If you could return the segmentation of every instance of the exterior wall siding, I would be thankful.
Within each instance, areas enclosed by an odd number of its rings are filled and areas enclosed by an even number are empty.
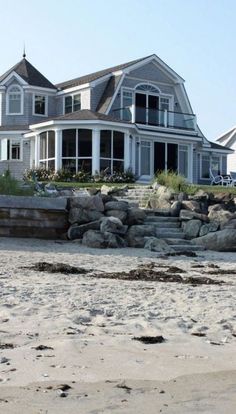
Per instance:
[[[22,143],[22,161],[0,161],[0,174],[2,174],[8,169],[9,169],[14,177],[20,180],[23,178],[24,171],[29,168],[30,168],[30,141],[25,141],[25,139]]]
[[[100,83],[91,90],[91,105],[90,109],[93,111],[96,111],[101,98],[106,87],[108,82],[108,80],[105,81]]]
[[[130,72],[130,76],[139,78],[144,80],[157,81],[166,83],[170,83],[171,81],[169,77],[153,63],[151,62],[143,66]]]

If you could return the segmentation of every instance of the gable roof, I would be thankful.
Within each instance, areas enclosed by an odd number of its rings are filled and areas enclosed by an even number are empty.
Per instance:
[[[105,69],[80,77],[64,82],[56,84],[56,87],[60,89],[66,89],[68,88],[77,86],[91,82],[100,78],[104,76],[120,70],[122,70],[130,66],[140,62],[155,55],[151,55],[145,57],[122,64]]]
[[[217,141],[226,146],[227,145],[229,147],[235,143],[236,137],[236,126],[235,126],[228,131],[221,135],[217,140]]]
[[[17,73],[22,79],[30,85],[32,86],[36,86],[45,88],[56,89],[56,87],[37,70],[29,61],[24,58],[23,59],[11,68],[1,76],[0,77],[0,82],[1,82],[8,76],[13,72]]]

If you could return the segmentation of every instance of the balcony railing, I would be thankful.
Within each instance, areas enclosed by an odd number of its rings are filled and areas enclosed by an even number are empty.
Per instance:
[[[136,107],[133,112],[133,107],[127,107],[123,108],[120,108],[113,111],[114,116],[126,121],[134,122],[140,124],[168,128],[188,130],[192,131],[196,130],[196,116],[193,114],[174,112],[166,110],[161,110],[146,108]]]

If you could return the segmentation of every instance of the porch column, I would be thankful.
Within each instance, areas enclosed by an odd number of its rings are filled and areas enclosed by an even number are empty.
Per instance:
[[[62,130],[58,129],[56,130],[55,131],[55,171],[57,171],[61,169],[62,167]]]
[[[189,152],[188,150],[189,156],[189,171],[188,176],[190,184],[191,183],[193,183],[193,145],[192,142],[189,146]]]
[[[124,169],[125,171],[130,168],[131,168],[130,155],[130,139],[129,134],[127,131],[124,135]]]
[[[35,154],[34,167],[37,168],[39,167],[39,163],[40,151],[39,144],[40,146],[40,136],[41,135],[37,134],[35,136]]]
[[[92,175],[94,175],[99,172],[100,172],[100,130],[98,129],[93,129],[92,132]]]

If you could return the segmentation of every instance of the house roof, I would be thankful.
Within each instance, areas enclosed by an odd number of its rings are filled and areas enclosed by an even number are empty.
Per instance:
[[[7,126],[0,126],[0,131],[27,131],[29,130],[29,126],[27,125],[9,125]]]
[[[236,137],[236,126],[235,126],[228,131],[221,135],[217,140],[219,142],[223,144],[228,146],[229,147],[233,144],[235,143]]]
[[[0,82],[1,82],[9,75],[13,72],[17,73],[22,79],[30,85],[35,86],[46,88],[55,89],[57,88],[37,70],[29,61],[24,58],[22,60],[12,67],[0,77]]]
[[[224,151],[228,150],[226,151],[233,151],[231,148],[217,144],[213,142],[208,141],[210,144],[212,149],[215,149]]]
[[[106,115],[98,112],[94,112],[89,110],[80,110],[64,115],[60,115],[62,116],[48,118],[43,121],[37,123],[36,125],[44,124],[45,122],[54,121],[86,121],[97,120],[113,122],[119,122],[123,124],[125,123],[130,124],[129,122],[118,119],[110,115]]]
[[[68,88],[77,86],[91,82],[100,78],[104,76],[120,70],[122,70],[130,66],[140,62],[152,56],[152,55],[145,57],[122,64],[105,69],[96,72],[80,77],[64,82],[56,84],[56,87],[60,89],[66,89]]]

